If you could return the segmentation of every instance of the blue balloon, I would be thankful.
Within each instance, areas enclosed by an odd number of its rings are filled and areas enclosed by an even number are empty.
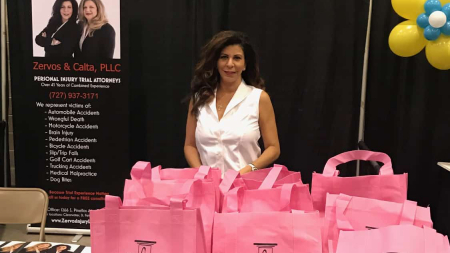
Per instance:
[[[430,26],[427,26],[424,31],[424,35],[427,40],[432,41],[436,40],[440,35],[441,34],[440,29],[434,28]]]
[[[417,18],[416,23],[417,23],[419,27],[424,28],[425,28],[430,25],[429,23],[429,19],[428,16],[424,13],[420,15]]]
[[[425,10],[427,15],[431,15],[434,11],[441,11],[442,7],[442,6],[439,0],[428,0],[424,5]]]
[[[445,5],[442,7],[442,13],[443,11],[445,15],[446,13],[447,19],[447,21],[450,21],[450,3]]]
[[[440,28],[441,32],[446,35],[450,35],[450,21],[448,21],[444,26]]]

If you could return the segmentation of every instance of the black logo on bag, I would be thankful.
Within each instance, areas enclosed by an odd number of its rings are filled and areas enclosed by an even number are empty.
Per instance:
[[[135,240],[135,241],[138,245],[138,253],[151,253],[152,249],[152,245],[156,244],[156,241],[151,241],[139,240]]]
[[[272,253],[274,252],[273,248],[278,245],[275,243],[254,243],[254,245],[258,247],[258,253]]]

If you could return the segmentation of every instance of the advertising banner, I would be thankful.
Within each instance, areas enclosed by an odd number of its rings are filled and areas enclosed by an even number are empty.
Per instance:
[[[129,173],[128,81],[126,54],[122,49],[127,47],[121,39],[120,0],[21,0],[9,2],[10,19],[11,71],[16,182],[17,187],[36,187],[44,189],[50,198],[46,228],[89,229],[89,210],[102,208],[104,204],[104,196],[108,194],[121,195],[124,181]]]

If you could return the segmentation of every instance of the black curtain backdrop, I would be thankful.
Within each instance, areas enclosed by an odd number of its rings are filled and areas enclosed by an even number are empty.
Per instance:
[[[389,1],[374,1],[374,16],[371,37],[367,106],[366,133],[366,143],[372,149],[386,152],[391,156],[396,173],[409,172],[409,178],[408,199],[418,201],[419,205],[426,206],[430,205],[433,219],[436,229],[442,233],[449,234],[450,230],[450,177],[450,173],[437,166],[438,161],[450,161],[450,106],[448,97],[450,93],[449,78],[449,71],[441,71],[434,68],[427,62],[424,51],[411,58],[401,58],[391,52],[387,43],[390,32],[397,24],[403,21],[393,10]]]
[[[232,29],[247,32],[260,55],[261,72],[274,106],[281,145],[281,157],[275,162],[286,165],[292,170],[301,171],[304,183],[310,183],[312,171],[321,172],[327,159],[339,153],[357,148],[358,124],[363,58],[369,1],[351,0],[345,1],[243,0],[129,0],[122,2],[122,26],[127,28],[130,48],[130,145],[131,161],[145,160],[168,167],[187,167],[183,152],[187,103],[180,102],[188,95],[190,79],[202,45],[220,30]],[[445,190],[444,172],[436,166],[436,161],[450,161],[448,129],[450,118],[446,97],[449,91],[448,72],[435,70],[428,64],[423,53],[410,59],[403,59],[392,54],[387,43],[390,30],[401,20],[393,11],[389,1],[374,1],[374,15],[372,26],[367,104],[366,143],[372,150],[385,152],[392,157],[396,173],[409,172],[409,198],[423,205],[431,204],[435,226],[442,232],[448,232],[449,189]],[[340,168],[343,175],[353,175],[355,170],[354,162]],[[22,22],[12,9],[9,23]]]

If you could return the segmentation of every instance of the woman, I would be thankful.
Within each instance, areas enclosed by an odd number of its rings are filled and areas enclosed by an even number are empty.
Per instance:
[[[259,73],[259,66],[256,53],[245,34],[233,31],[223,31],[214,36],[202,49],[201,58],[196,67],[191,84],[191,98],[187,120],[184,151],[186,159],[191,167],[199,167],[201,164],[220,168],[223,175],[228,169],[233,169],[243,174],[260,168],[264,168],[271,164],[279,157],[280,149],[274,112],[270,98],[264,90],[264,82]],[[262,155],[258,141],[262,134],[265,149]]]
[[[21,252],[26,253],[32,252],[41,253],[47,252],[47,251],[51,246],[51,244],[49,243],[39,243],[32,246],[24,248]]]
[[[79,15],[81,30],[81,36],[77,49],[77,57],[85,59],[112,59],[114,54],[115,44],[115,29],[109,24],[105,14],[105,8],[101,0],[81,0]]]
[[[23,243],[16,243],[16,244],[9,246],[1,248],[0,249],[0,253],[11,253],[13,252],[23,245]]]
[[[76,22],[77,21],[78,5],[75,0],[56,0],[53,6],[52,16],[49,21],[47,27],[35,37],[35,41],[38,45],[45,48],[45,57],[72,57],[76,47],[79,37],[79,31]]]
[[[57,244],[59,245],[55,245],[51,248],[49,249],[44,253],[69,253],[72,246],[63,244]]]

